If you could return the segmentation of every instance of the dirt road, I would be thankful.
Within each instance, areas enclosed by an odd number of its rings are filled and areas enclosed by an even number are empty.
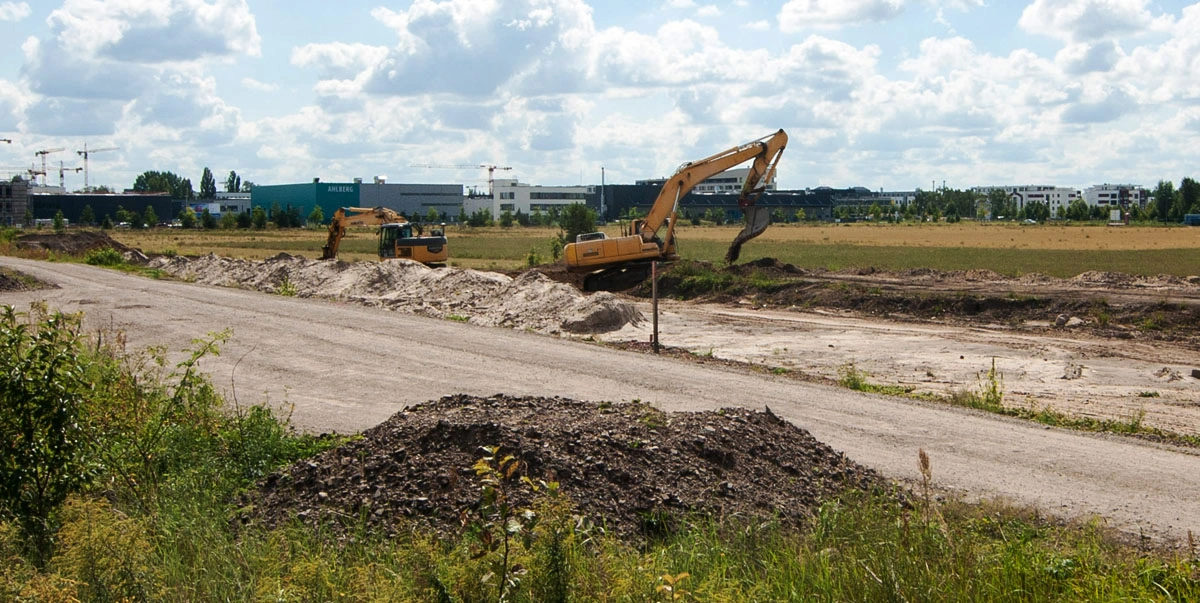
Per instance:
[[[999,497],[1040,507],[1047,514],[1069,517],[1098,516],[1126,533],[1180,541],[1200,528],[1200,457],[1197,453],[1120,438],[1074,433],[916,401],[868,395],[772,375],[648,356],[534,333],[425,318],[347,304],[148,279],[76,264],[55,264],[2,257],[0,263],[58,285],[59,289],[0,293],[0,302],[21,308],[38,299],[65,311],[85,311],[89,327],[123,329],[132,349],[158,344],[180,351],[195,337],[228,328],[234,333],[220,355],[203,361],[215,384],[244,404],[264,402],[294,407],[293,422],[305,429],[351,431],[373,426],[404,406],[454,393],[562,396],[586,400],[643,400],[669,410],[703,410],[735,405],[756,408],[767,406],[855,460],[898,480],[916,479],[918,449],[930,453],[936,485],[975,497]],[[841,330],[856,328],[850,321]]]

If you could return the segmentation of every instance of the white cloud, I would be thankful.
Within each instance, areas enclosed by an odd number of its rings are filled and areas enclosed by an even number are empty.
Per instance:
[[[703,18],[718,17],[723,13],[720,8],[714,5],[707,5],[700,8],[696,11],[696,15]]]
[[[14,22],[23,20],[31,14],[31,9],[27,2],[2,2],[0,5],[0,21],[12,21]]]
[[[758,20],[745,23],[741,27],[748,30],[755,31],[770,31],[771,27],[770,23],[765,20]]]
[[[1129,37],[1154,29],[1168,28],[1173,19],[1169,16],[1154,17],[1148,8],[1149,0],[1035,0],[1025,8],[1019,21],[1019,26],[1030,33],[1035,33],[1070,42],[1087,43],[1117,37]]]
[[[279,86],[276,84],[267,83],[248,77],[243,77],[240,81],[243,86],[248,89],[259,92],[273,92],[278,90]]]
[[[52,11],[47,21],[61,46],[80,60],[110,59],[124,62],[155,63],[199,60],[204,58],[260,55],[261,40],[257,32],[254,18],[245,0],[172,0],[164,2],[107,2],[103,0],[65,0],[62,7]]]
[[[667,0],[665,4],[666,7],[672,9],[689,9],[695,7],[695,2],[692,0]]]
[[[889,20],[900,14],[904,7],[904,0],[790,0],[782,6],[778,16],[781,30],[785,32],[794,32],[809,28],[828,28],[870,22],[877,22]]]

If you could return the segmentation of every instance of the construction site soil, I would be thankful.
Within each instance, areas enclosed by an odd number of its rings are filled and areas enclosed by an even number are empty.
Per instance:
[[[548,397],[471,397],[457,394],[408,408],[362,434],[362,438],[268,476],[245,500],[244,521],[275,525],[295,519],[339,530],[365,520],[370,527],[390,533],[415,528],[452,534],[462,529],[464,517],[476,517],[483,482],[471,467],[487,454],[483,447],[499,447],[499,457],[510,455],[519,460],[518,471],[508,483],[509,500],[519,508],[532,504],[533,491],[515,479],[519,476],[557,481],[579,515],[621,537],[653,535],[682,519],[706,516],[759,520],[771,517],[796,526],[811,516],[816,507],[849,489],[885,490],[885,480],[772,413],[733,408],[715,412],[667,413],[639,403],[601,404]]]

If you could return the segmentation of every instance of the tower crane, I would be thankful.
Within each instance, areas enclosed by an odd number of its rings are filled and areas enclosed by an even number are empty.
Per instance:
[[[85,191],[89,191],[90,187],[88,183],[88,159],[90,154],[107,151],[118,150],[118,147],[109,147],[89,150],[85,142],[83,150],[77,152],[78,155],[83,157],[84,164],[83,169],[85,182],[84,189]]]
[[[66,148],[61,148],[45,149],[37,151],[34,154],[41,157],[42,167],[40,174],[43,176],[42,186],[46,186],[46,178],[48,173],[47,169],[46,160],[47,155],[56,152],[64,151]]]
[[[71,168],[65,168],[62,161],[60,161],[60,167],[59,171],[60,179],[60,188],[65,189],[65,184],[64,171],[73,171],[77,173],[83,170],[83,168],[78,166]]]
[[[494,195],[493,186],[495,170],[512,170],[513,168],[509,166],[500,166],[492,164],[457,164],[453,165],[433,164],[415,164],[410,166],[411,167],[449,169],[468,169],[483,168],[488,170],[489,195]]]
[[[12,140],[7,138],[0,138],[0,142],[2,142],[10,144],[12,143]]]

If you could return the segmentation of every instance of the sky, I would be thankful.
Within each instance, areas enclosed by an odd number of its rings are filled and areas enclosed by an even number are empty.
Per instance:
[[[1200,2],[1138,0],[338,0],[0,0],[0,139],[0,174],[47,164],[54,185],[62,165],[69,190],[83,187],[81,149],[104,149],[88,155],[88,183],[123,190],[145,171],[169,171],[190,179],[198,191],[205,166],[221,185],[230,171],[257,185],[386,177],[388,182],[458,183],[487,189],[487,169],[452,166],[502,165],[495,175],[541,185],[620,183],[671,175],[679,165],[785,129],[790,141],[779,163],[778,188],[862,186],[880,191],[1036,183],[1081,188],[1104,183],[1153,185],[1200,174]]]

